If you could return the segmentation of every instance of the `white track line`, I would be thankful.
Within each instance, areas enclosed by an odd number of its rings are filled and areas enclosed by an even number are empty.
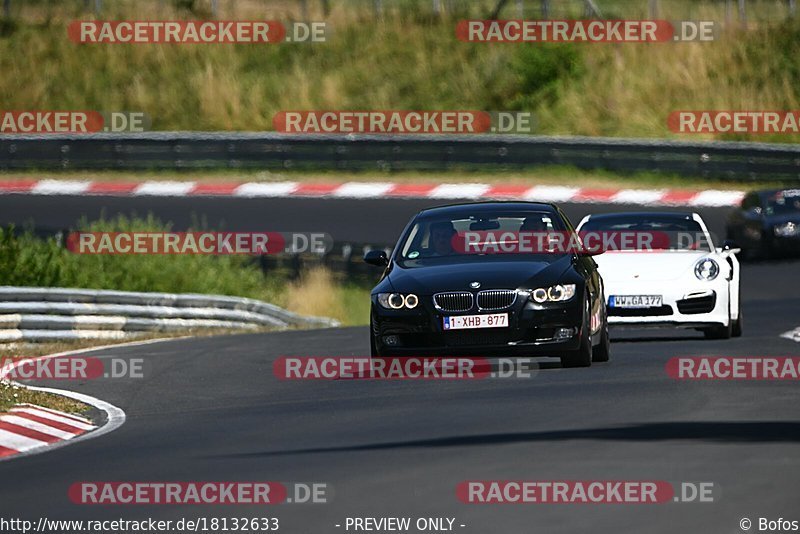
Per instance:
[[[800,327],[796,328],[796,329],[785,332],[779,336],[796,342],[800,342]]]

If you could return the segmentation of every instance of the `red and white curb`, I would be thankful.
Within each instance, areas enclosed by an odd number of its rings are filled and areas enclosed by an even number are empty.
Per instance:
[[[27,404],[21,404],[12,408],[6,413],[0,413],[0,458],[12,456],[25,452],[30,452],[38,448],[43,448],[55,443],[72,439],[97,428],[90,420],[82,417],[38,406]]]
[[[127,416],[123,410],[109,403],[85,394],[60,389],[22,385],[6,379],[6,382],[29,390],[43,392],[67,397],[90,406],[103,413],[105,421],[98,426],[84,418],[32,405],[19,405],[0,415],[0,462],[28,455],[46,452],[59,447],[102,436],[115,430],[124,424]],[[139,346],[182,338],[166,338],[131,342],[67,351],[31,359],[19,360],[7,364],[0,369],[0,380],[4,380],[9,373],[24,361],[34,361],[88,353],[115,348]]]
[[[470,200],[491,199],[554,202],[632,204],[637,205],[707,207],[732,206],[740,202],[745,192],[732,190],[708,190],[700,191],[665,189],[607,189],[544,185],[516,185],[465,183],[443,183],[341,182],[332,183],[280,182],[184,182],[170,181],[116,182],[49,180],[19,180],[15,181],[0,181],[0,194],[138,196],[177,197],[205,196],[251,198],[283,198],[287,197],[373,199],[398,198],[457,199]]]

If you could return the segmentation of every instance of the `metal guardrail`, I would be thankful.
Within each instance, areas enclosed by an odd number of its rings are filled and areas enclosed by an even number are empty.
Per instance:
[[[274,305],[253,299],[212,295],[153,293],[79,289],[0,286],[0,342],[17,341],[45,341],[71,339],[120,339],[137,336],[144,332],[168,332],[203,328],[254,329],[263,326],[285,328],[301,326],[314,327],[332,327],[340,324],[330,318],[301,316]]]
[[[603,169],[616,172],[645,171],[722,179],[735,179],[800,181],[800,146],[788,144],[721,142],[691,142],[643,139],[501,135],[294,135],[274,133],[151,132],[138,134],[38,135],[0,135],[0,170],[37,169],[114,170],[243,168],[276,169],[410,170],[438,171],[457,168],[516,169],[544,165],[566,165],[584,169]]]

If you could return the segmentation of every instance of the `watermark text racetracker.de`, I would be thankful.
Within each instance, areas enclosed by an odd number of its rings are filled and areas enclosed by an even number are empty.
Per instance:
[[[800,357],[773,357],[769,356],[739,357],[713,356],[694,356],[690,357],[673,357],[666,363],[666,372],[671,378],[684,380],[800,380]]]
[[[647,231],[629,231],[607,230],[574,232],[554,230],[538,231],[483,230],[455,231],[451,239],[452,252],[460,254],[556,254],[621,252],[625,251],[648,252],[662,252],[668,250],[709,250],[711,246],[708,236],[703,232]]]
[[[717,134],[721,133],[774,134],[800,134],[800,110],[682,110],[672,112],[667,118],[667,125],[672,132],[682,134]]]
[[[546,42],[599,43],[607,42],[620,43],[645,43],[668,42],[714,41],[719,32],[719,25],[713,21],[624,20],[473,20],[459,20],[455,31],[458,39],[466,42],[501,43],[529,43]]]
[[[124,254],[141,255],[238,255],[295,254],[305,253],[324,254],[333,248],[333,238],[327,233],[291,232],[224,232],[204,231],[202,232],[71,232],[66,238],[66,249],[77,254],[104,255]]]
[[[70,22],[67,32],[70,40],[82,45],[115,44],[119,45],[130,44],[271,44],[287,42],[298,43],[319,43],[327,41],[327,22],[292,22],[287,24],[273,20],[241,21],[218,21],[198,20],[176,21],[140,20],[112,20],[90,21]]]
[[[463,503],[470,504],[661,504],[674,502],[685,503],[709,503],[714,502],[717,485],[712,482],[680,482],[676,483],[660,480],[473,480],[460,482],[456,487],[456,498]]]
[[[342,357],[314,356],[305,357],[293,356],[281,356],[273,362],[273,375],[280,380],[331,380],[354,379],[389,380],[469,380],[493,378],[531,378],[538,370],[538,365],[530,358],[497,358],[489,359],[481,357],[388,357],[374,358],[366,356]]]
[[[480,134],[484,133],[505,134],[518,134],[533,133],[536,126],[534,116],[529,112],[457,110],[359,110],[353,111],[332,110],[280,111],[273,118],[273,129],[280,133],[303,134],[331,134],[335,133],[354,134]]]
[[[83,481],[73,483],[68,489],[67,496],[72,503],[81,505],[257,505],[310,504],[328,504],[332,488],[328,483],[320,482],[308,483],[302,482],[250,481],[130,481],[126,482],[114,481]]]
[[[34,110],[0,110],[0,134],[48,134],[71,133],[77,134],[100,133],[134,133],[146,131],[150,129],[152,122],[149,116],[143,112],[123,111],[100,111]]]
[[[119,379],[126,378],[139,379],[144,378],[147,371],[147,367],[143,358],[105,358],[74,356],[40,357],[27,359],[7,360],[0,359],[0,376],[6,380],[34,380],[38,381],[47,380],[78,380]]]

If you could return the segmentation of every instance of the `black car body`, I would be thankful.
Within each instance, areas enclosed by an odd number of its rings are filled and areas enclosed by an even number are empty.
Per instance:
[[[574,234],[574,228],[561,210],[552,204],[527,202],[484,202],[436,207],[421,211],[408,223],[389,259],[383,251],[373,250],[364,257],[368,263],[386,266],[382,278],[371,294],[371,348],[374,356],[433,355],[445,354],[497,356],[559,356],[565,366],[588,366],[593,361],[607,361],[609,349],[603,283],[593,259],[584,253],[494,254],[461,254],[441,256],[431,252],[437,227],[448,222],[459,229],[501,228],[519,231],[530,221],[539,224],[539,229]],[[445,330],[445,324],[452,325],[456,316],[477,316],[495,313],[508,314],[506,327]],[[548,290],[545,302],[535,302],[532,291],[538,288]],[[411,305],[393,309],[388,304],[402,304],[406,295],[414,295]],[[571,286],[573,295],[569,299],[550,301],[552,295],[566,297]]]
[[[730,214],[726,224],[727,237],[737,243],[742,249],[745,257],[767,257],[800,253],[800,189],[773,189],[746,193],[739,207]]]

